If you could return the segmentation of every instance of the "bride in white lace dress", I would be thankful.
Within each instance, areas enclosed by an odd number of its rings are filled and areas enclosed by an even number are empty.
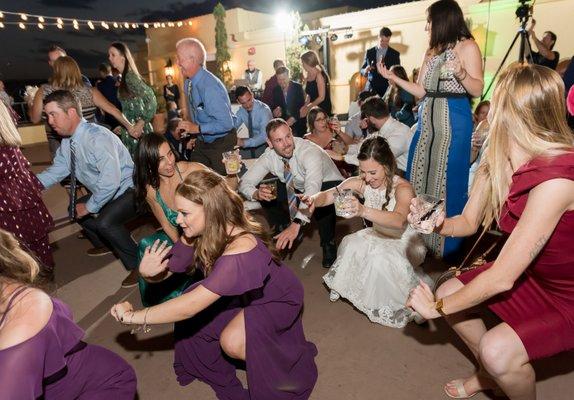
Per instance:
[[[312,211],[317,207],[333,204],[335,195],[345,189],[350,189],[365,200],[363,205],[355,197],[345,208],[350,216],[347,218],[361,217],[373,225],[345,237],[339,246],[337,259],[323,279],[326,284],[331,290],[330,299],[335,302],[340,296],[347,299],[373,322],[392,327],[401,328],[415,318],[415,314],[405,306],[410,290],[418,285],[420,279],[431,285],[432,280],[417,267],[423,262],[427,250],[421,238],[407,223],[410,201],[414,196],[414,192],[409,182],[395,175],[396,163],[393,155],[385,139],[377,137],[364,140],[359,153],[359,165],[361,176],[349,178],[336,188],[302,199]]]

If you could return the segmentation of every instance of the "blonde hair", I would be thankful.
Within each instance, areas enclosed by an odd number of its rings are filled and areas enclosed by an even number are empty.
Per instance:
[[[229,225],[240,229],[246,232],[262,238],[272,253],[274,259],[278,260],[270,245],[270,242],[261,225],[249,216],[244,209],[243,200],[228,185],[223,177],[210,170],[199,170],[190,173],[183,182],[179,184],[175,194],[203,207],[205,219],[205,228],[202,235],[193,239],[193,245],[195,249],[192,271],[199,263],[203,263],[205,275],[209,275],[216,260],[222,255],[226,248],[237,236],[230,236],[226,229]]]
[[[84,85],[81,74],[80,68],[74,59],[68,56],[63,56],[56,59],[53,64],[53,74],[50,80],[50,84],[55,87],[61,89],[75,89]]]
[[[32,255],[22,249],[19,243],[13,234],[0,228],[0,278],[6,279],[28,285],[33,285],[39,272],[39,265]]]
[[[552,157],[567,151],[573,147],[574,141],[572,133],[566,122],[565,116],[564,83],[556,72],[543,66],[514,63],[501,74],[493,95],[491,103],[492,120],[490,124],[488,145],[485,151],[485,158],[479,173],[486,175],[487,189],[486,203],[483,208],[483,221],[485,226],[490,225],[494,220],[498,221],[500,212],[508,194],[512,172],[509,155],[512,146],[517,146],[528,155],[530,159],[540,156]]]
[[[11,116],[8,110],[6,105],[0,101],[0,146],[18,147],[21,146],[21,137]]]

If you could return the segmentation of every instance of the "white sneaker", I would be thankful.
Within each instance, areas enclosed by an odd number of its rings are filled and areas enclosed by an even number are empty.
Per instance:
[[[330,293],[329,298],[331,302],[335,302],[340,299],[340,294],[334,290],[331,290]]]

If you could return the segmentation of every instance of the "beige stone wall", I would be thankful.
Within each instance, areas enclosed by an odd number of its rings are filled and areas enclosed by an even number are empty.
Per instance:
[[[426,9],[434,1],[422,1],[361,11],[348,14],[321,18],[322,26],[340,27],[352,25],[354,32],[353,38],[346,40],[340,37],[331,47],[331,62],[332,96],[336,113],[343,113],[347,111],[351,92],[349,82],[354,73],[360,68],[366,50],[377,43],[377,37],[380,27],[387,26],[394,32],[390,45],[401,52],[401,63],[409,73],[420,64],[429,40],[424,29],[426,22]],[[514,14],[518,4],[518,0],[492,0],[490,7],[490,23],[485,76],[489,81],[500,63],[518,28],[518,22]],[[552,30],[559,36],[554,50],[560,51],[561,58],[574,56],[574,41],[568,39],[572,37],[571,18],[574,13],[574,0],[537,0],[533,17],[537,20],[537,33],[539,38],[545,30]],[[466,18],[471,19],[473,32],[477,37],[480,47],[484,49],[484,34],[489,16],[488,11],[489,3],[476,0],[459,0]],[[509,57],[509,62],[517,60],[518,43]]]
[[[428,43],[428,37],[424,29],[426,21],[426,10],[433,0],[428,0],[328,16],[319,18],[319,25],[336,28],[352,26],[354,35],[346,40],[341,33],[339,39],[331,44],[330,59],[332,96],[335,113],[346,113],[351,99],[351,79],[361,66],[366,50],[376,44],[379,28],[386,25],[394,31],[390,45],[400,51],[402,64],[410,74],[412,69],[419,66]],[[273,73],[272,63],[275,58],[284,58],[284,36],[275,24],[274,16],[238,9],[227,10],[226,28],[230,38],[229,44],[232,58],[231,68],[234,79],[241,78],[248,59],[254,59],[266,79]],[[178,69],[175,65],[175,42],[184,37],[192,36],[201,40],[206,47],[209,59],[213,59],[215,51],[214,34],[215,22],[211,14],[190,19],[193,23],[192,27],[148,29],[149,65],[153,81],[161,83],[165,80],[163,69],[168,58],[173,61],[176,81],[181,82]],[[493,0],[490,4],[490,23],[485,76],[488,82],[498,66],[518,28],[518,21],[514,15],[518,0]],[[545,30],[552,30],[559,36],[555,49],[561,53],[561,58],[574,56],[574,41],[570,40],[572,29],[569,24],[574,11],[574,0],[536,0],[534,17],[537,21],[537,33],[540,37]],[[466,17],[471,20],[473,31],[481,48],[484,49],[484,36],[489,17],[489,3],[478,0],[458,0]],[[508,61],[516,61],[518,45],[516,46]],[[250,48],[256,49],[253,56],[247,54]],[[332,14],[335,10],[326,13]]]

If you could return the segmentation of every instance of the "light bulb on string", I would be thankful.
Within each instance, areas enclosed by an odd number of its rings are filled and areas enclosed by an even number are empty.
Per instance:
[[[145,29],[149,28],[149,24],[148,23],[144,23],[144,28],[147,28]]]
[[[73,25],[78,25],[78,21],[74,19],[73,21]]]
[[[63,24],[59,23],[57,23],[57,27],[60,29],[63,29]]]
[[[166,24],[165,26],[165,23],[161,23],[161,27],[164,28],[165,28]]]
[[[39,23],[37,24],[39,29],[43,30],[44,29],[44,25],[41,23]]]
[[[129,25],[126,21],[124,24],[124,27],[127,29],[129,29],[130,26]]]
[[[174,23],[173,22],[169,22],[168,25],[170,27],[174,27]]]
[[[132,26],[133,29],[137,29],[138,28],[138,24],[137,23],[133,23]]]
[[[57,18],[57,24],[62,25],[63,25],[63,20],[61,18]]]
[[[3,23],[1,21],[0,23],[0,28],[4,28],[5,27]]]
[[[181,27],[183,24],[182,20],[181,22],[180,20],[177,24],[178,27]]]
[[[26,28],[25,24],[21,22],[17,25],[22,29],[25,30]]]
[[[102,22],[101,25],[102,27],[108,30],[109,29],[109,25],[105,22]]]
[[[4,18],[4,16],[3,12],[0,11],[0,18]]]
[[[94,30],[95,28],[94,23],[93,25],[92,21],[88,21],[87,24],[91,30]]]
[[[40,16],[39,15],[38,20],[40,23],[44,23],[45,21],[44,17]]]
[[[117,22],[114,22],[113,25],[114,28],[118,28],[119,26]]]
[[[192,26],[192,21],[189,21],[188,24],[190,26]]]
[[[20,16],[22,20],[26,21],[28,20],[28,16],[27,15],[22,13],[21,15],[20,13]]]

